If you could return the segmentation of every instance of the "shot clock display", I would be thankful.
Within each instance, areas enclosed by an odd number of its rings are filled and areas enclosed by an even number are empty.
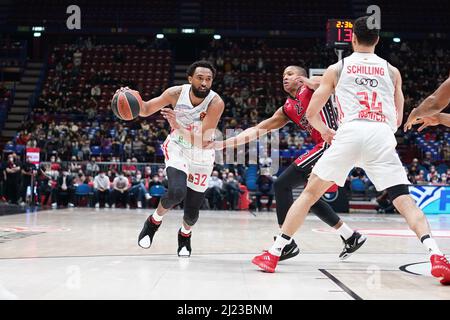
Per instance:
[[[353,30],[353,21],[346,19],[329,19],[327,22],[327,46],[336,47],[343,47],[351,45]]]

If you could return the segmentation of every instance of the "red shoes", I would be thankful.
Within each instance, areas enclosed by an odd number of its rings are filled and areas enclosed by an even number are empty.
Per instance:
[[[443,256],[434,254],[430,258],[432,267],[431,272],[433,276],[438,278],[442,278],[440,282],[444,285],[450,285],[450,264],[446,258],[442,255]]]
[[[275,272],[275,269],[280,258],[277,256],[271,254],[267,251],[266,251],[261,254],[253,258],[252,263],[256,265],[265,271],[271,273]]]

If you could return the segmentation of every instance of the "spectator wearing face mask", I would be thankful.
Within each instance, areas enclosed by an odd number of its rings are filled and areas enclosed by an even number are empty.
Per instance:
[[[4,176],[6,183],[6,193],[8,202],[14,204],[18,204],[19,190],[20,179],[21,171],[21,167],[16,158],[16,156],[14,153],[9,155],[4,174]]]
[[[56,183],[57,181],[55,196],[55,201],[51,206],[55,208],[60,205],[65,206],[73,207],[73,201],[75,190],[73,183],[73,177],[69,173],[68,168],[62,166],[60,175],[57,179]]]
[[[241,191],[239,186],[239,182],[235,179],[234,175],[231,171],[228,175],[223,187],[225,189],[227,201],[229,205],[229,209],[232,210],[237,210],[238,206],[238,202]]]
[[[137,206],[138,208],[142,208],[142,203],[146,200],[150,199],[151,197],[148,191],[145,186],[144,181],[144,180],[140,171],[137,171],[137,172],[136,176],[132,177],[131,182],[131,187],[129,191],[130,195],[130,198],[134,198],[137,199]]]
[[[209,203],[210,209],[214,210],[218,210],[222,208],[221,201],[222,203],[222,192],[223,182],[219,177],[219,172],[214,170],[208,184],[208,188],[205,193],[205,197],[207,198]]]
[[[121,173],[114,179],[112,186],[113,187],[112,194],[113,207],[117,207],[121,206],[126,209],[128,203],[129,181],[124,175],[125,174]]]
[[[100,208],[104,208],[105,204],[109,203],[109,199],[110,181],[109,179],[103,171],[100,171],[98,175],[94,177],[94,195],[96,203],[96,207],[98,203]]]

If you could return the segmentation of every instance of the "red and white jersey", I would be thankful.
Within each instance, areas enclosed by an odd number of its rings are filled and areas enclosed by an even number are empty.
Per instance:
[[[315,144],[319,144],[323,142],[321,135],[318,131],[311,126],[305,115],[307,109],[314,91],[306,86],[302,86],[297,92],[295,97],[289,96],[282,108],[283,111],[287,118],[296,124],[299,128],[308,132]],[[337,115],[330,99],[322,109],[320,113],[323,122],[330,128],[337,130]]]
[[[209,93],[202,102],[198,105],[194,107],[191,102],[189,94],[191,89],[191,84],[186,84],[182,86],[181,93],[174,108],[176,115],[176,119],[179,125],[186,129],[195,133],[199,133],[203,119],[209,106],[211,102],[217,94],[211,89]],[[188,149],[193,148],[192,144],[184,140],[182,136],[178,135],[176,130],[171,132],[170,136],[172,141],[176,143],[180,146]]]
[[[358,119],[385,123],[389,125],[394,132],[397,130],[397,114],[394,99],[394,86],[393,77],[390,73],[388,62],[375,54],[354,52],[353,54],[339,62],[336,66],[341,69],[335,92],[335,96],[339,117],[340,123],[344,123]]]

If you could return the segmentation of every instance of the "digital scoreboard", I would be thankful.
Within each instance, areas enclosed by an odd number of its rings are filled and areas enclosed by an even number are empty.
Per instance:
[[[326,41],[327,46],[332,47],[344,47],[351,46],[352,37],[353,33],[353,21],[346,19],[330,19],[327,21],[326,34]]]

